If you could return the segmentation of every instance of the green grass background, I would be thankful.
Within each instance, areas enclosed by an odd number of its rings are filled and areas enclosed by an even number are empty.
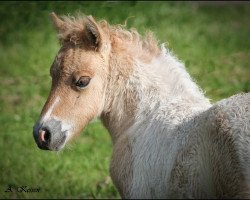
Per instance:
[[[32,135],[32,128],[39,115],[49,93],[51,81],[49,74],[49,69],[59,48],[55,32],[49,18],[49,13],[53,11],[59,14],[73,14],[80,12],[93,15],[98,19],[106,19],[112,24],[123,24],[127,18],[127,28],[134,27],[142,34],[147,30],[152,30],[161,43],[165,42],[170,49],[185,63],[188,71],[213,102],[240,92],[249,92],[250,85],[250,5],[213,5],[217,3],[201,3],[145,2],[59,2],[0,2],[0,135],[0,198],[121,198],[109,178],[109,164],[112,151],[112,145],[109,134],[98,121],[88,125],[78,139],[71,143],[60,153],[42,151],[37,148]],[[7,185],[35,187],[40,187],[41,191],[37,193],[12,192],[6,193]]]

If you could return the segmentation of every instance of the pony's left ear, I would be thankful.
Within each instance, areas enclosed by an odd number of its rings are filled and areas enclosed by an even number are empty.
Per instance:
[[[85,36],[87,40],[89,45],[96,50],[100,50],[102,44],[102,40],[103,40],[101,31],[97,24],[92,16],[87,16],[87,21],[85,27]]]

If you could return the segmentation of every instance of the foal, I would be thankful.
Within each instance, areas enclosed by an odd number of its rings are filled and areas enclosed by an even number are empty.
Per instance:
[[[52,88],[47,101],[44,106],[39,120],[35,126],[33,132],[35,140],[39,148],[58,151],[75,135],[80,133],[87,124],[96,117],[100,117],[103,123],[110,133],[113,143],[113,152],[110,170],[112,180],[123,198],[244,198],[250,197],[250,98],[249,94],[238,95],[222,101],[212,106],[197,85],[193,82],[182,63],[177,59],[163,46],[159,47],[152,34],[148,34],[144,40],[135,30],[125,30],[120,26],[111,26],[105,21],[96,22],[91,16],[76,19],[68,17],[59,18],[52,12],[52,20],[58,32],[61,48],[56,57],[50,71],[52,78]]]

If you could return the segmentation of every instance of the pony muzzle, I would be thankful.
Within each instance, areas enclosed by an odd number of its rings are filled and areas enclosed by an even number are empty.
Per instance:
[[[54,119],[51,119],[43,123],[36,123],[33,129],[33,135],[37,145],[40,149],[45,150],[50,150],[57,151],[63,148],[65,144],[67,133],[67,131],[62,131],[62,122]]]

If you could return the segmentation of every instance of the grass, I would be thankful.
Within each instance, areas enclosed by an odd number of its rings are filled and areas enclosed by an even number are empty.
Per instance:
[[[55,32],[47,15],[53,11],[59,14],[64,14],[80,12],[93,15],[98,19],[104,18],[113,24],[118,23],[123,24],[127,18],[127,27],[136,27],[142,35],[148,29],[153,31],[161,43],[165,42],[170,49],[185,63],[188,71],[213,102],[240,92],[248,92],[250,88],[250,19],[250,5],[229,5],[221,6],[192,3],[154,2],[64,2],[0,2],[0,78],[1,82],[0,93],[0,159],[0,198],[121,198],[109,178],[109,173],[108,169],[112,151],[112,146],[109,134],[98,121],[88,125],[79,138],[72,143],[63,151],[59,153],[38,150],[32,137],[32,128],[49,93],[51,81],[49,77],[49,68],[59,48]],[[21,192],[5,192],[9,185],[19,186],[40,187],[40,192],[29,193]]]

